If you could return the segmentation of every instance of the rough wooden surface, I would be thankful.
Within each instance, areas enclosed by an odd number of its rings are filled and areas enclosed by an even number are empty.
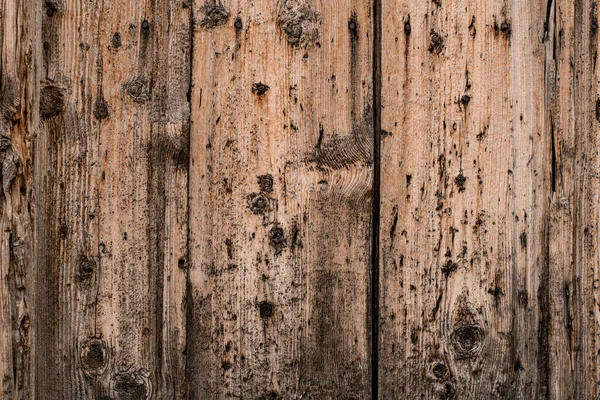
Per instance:
[[[114,398],[118,399],[185,398],[185,304],[186,273],[179,260],[185,260],[187,236],[187,176],[189,113],[188,103],[190,42],[189,9],[174,1],[135,1],[87,2],[68,0],[45,3],[42,29],[43,49],[43,68],[40,104],[40,131],[35,143],[35,172],[37,267],[37,322],[36,397],[42,399]]]
[[[372,176],[372,13],[368,2],[344,1],[240,1],[218,3],[197,1],[194,5],[190,182],[190,259],[188,339],[188,368],[189,398],[313,399],[368,398],[370,394],[369,292]]]
[[[123,399],[596,399],[600,396],[599,186],[600,75],[597,71],[599,12],[596,0],[425,0],[48,0],[44,1],[0,0],[0,400]]]
[[[597,340],[598,316],[596,295],[597,181],[597,127],[593,125],[597,29],[596,6],[591,2],[564,2],[551,0],[527,2],[383,1],[383,30],[382,115],[381,288],[380,398],[516,398],[593,399],[597,397]]]
[[[0,201],[0,399],[30,399],[34,397],[35,373],[35,337],[32,327],[32,322],[38,314],[35,305],[36,273],[33,255],[35,241],[34,236],[32,177],[32,140],[38,130],[39,118],[37,107],[39,100],[39,66],[37,62],[37,53],[41,47],[39,31],[35,28],[40,26],[41,21],[38,8],[24,1],[5,0],[0,3],[0,172],[2,187]]]

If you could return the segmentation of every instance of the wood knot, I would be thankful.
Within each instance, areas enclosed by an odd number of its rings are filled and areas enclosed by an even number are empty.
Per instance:
[[[108,118],[109,114],[109,110],[108,105],[102,95],[100,95],[96,100],[93,113],[96,119],[100,120]]]
[[[261,191],[267,193],[271,193],[273,190],[274,183],[273,176],[269,174],[264,175],[258,176],[258,183]]]
[[[456,394],[456,390],[455,385],[452,381],[445,381],[441,386],[437,387],[435,391],[437,396],[440,400],[449,400],[455,398]]]
[[[208,29],[212,29],[218,26],[224,25],[228,21],[230,17],[230,13],[223,5],[220,0],[208,0],[199,10],[204,14],[204,18],[200,22],[200,26]]]
[[[450,336],[451,345],[455,353],[457,359],[469,359],[477,356],[482,350],[486,333],[466,295],[462,294],[457,300],[457,306],[454,313],[454,319],[453,330]]]
[[[317,40],[319,36],[318,25],[320,19],[318,13],[311,9],[307,1],[297,0],[285,0],[281,2],[278,14],[278,25],[286,35],[288,43],[295,47],[306,47]]]
[[[445,48],[444,41],[444,40],[441,35],[433,30],[431,30],[430,33],[430,44],[428,48],[428,51],[433,54],[439,55],[444,49]]]
[[[427,359],[426,362],[426,375],[430,380],[437,381],[444,381],[452,378],[452,374],[447,364],[443,359],[438,356],[434,356]]]
[[[269,89],[269,86],[266,85],[261,82],[257,82],[259,83],[254,83],[252,86],[252,93],[253,93],[259,96],[263,96]]]
[[[268,199],[262,194],[251,193],[248,197],[248,205],[250,210],[256,215],[263,215],[268,212],[270,208]]]
[[[149,92],[146,79],[143,77],[138,77],[124,84],[123,87],[124,90],[134,102],[142,104],[149,100]]]
[[[80,359],[82,368],[85,374],[89,376],[97,376],[102,374],[108,364],[108,354],[105,342],[98,338],[93,338],[82,344],[80,352]]]
[[[51,118],[63,112],[65,106],[64,91],[63,89],[53,84],[45,85],[41,90],[40,99],[40,118],[45,119]]]
[[[121,47],[122,45],[122,38],[120,32],[115,32],[111,40],[111,45],[113,49],[117,49]]]
[[[431,368],[433,374],[436,378],[441,379],[445,379],[447,378],[449,374],[449,370],[445,363],[438,361],[439,362],[434,362]]]
[[[9,147],[11,145],[11,141],[10,137],[2,134],[1,136],[0,134],[0,151],[6,151]]]
[[[31,325],[31,323],[30,318],[28,314],[26,314],[21,317],[19,325],[21,331],[23,332],[27,332]]]
[[[481,350],[485,334],[484,329],[477,325],[466,325],[456,328],[452,334],[452,344],[457,355],[462,358],[471,358],[477,355]]]
[[[269,242],[271,246],[275,249],[275,254],[280,254],[287,245],[287,242],[285,236],[284,230],[280,227],[276,226],[271,229],[269,233]]]
[[[151,398],[151,391],[152,393],[150,382],[148,378],[148,374],[142,371],[138,371],[130,373],[118,373],[113,376],[111,382],[111,387],[115,400],[145,400]]]
[[[84,256],[81,256],[78,261],[77,266],[77,280],[81,283],[88,283],[93,277],[96,271],[97,266],[96,262],[93,258],[89,258]]]
[[[432,381],[434,394],[435,392],[437,399],[450,399],[454,397],[456,392],[455,387],[455,381],[452,373],[446,362],[438,356],[434,356],[426,360],[426,375],[429,380]]]

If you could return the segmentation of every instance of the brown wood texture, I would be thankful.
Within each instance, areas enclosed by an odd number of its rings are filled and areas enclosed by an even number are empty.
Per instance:
[[[381,197],[381,272],[380,398],[511,398],[594,399],[598,397],[597,356],[598,306],[596,298],[597,218],[597,139],[596,103],[597,10],[594,2],[548,2],[383,1],[383,11]]]
[[[187,254],[187,167],[189,118],[190,10],[177,1],[125,1],[95,2],[67,0],[45,3],[43,8],[40,106],[40,127],[35,143],[34,182],[36,202],[36,315],[36,399],[107,398],[127,399],[162,398],[185,398],[185,303],[186,273],[179,263]]]
[[[600,75],[596,68],[599,24],[597,0],[44,0],[0,0],[0,400],[298,399],[598,399],[600,395],[600,308],[599,304],[600,170]]]
[[[370,273],[371,199],[373,186],[372,13],[368,3],[357,1],[241,1],[197,3],[193,41],[192,103],[190,159],[190,238],[188,318],[188,341],[189,398],[317,398],[321,399],[366,398],[370,395],[369,277]]]

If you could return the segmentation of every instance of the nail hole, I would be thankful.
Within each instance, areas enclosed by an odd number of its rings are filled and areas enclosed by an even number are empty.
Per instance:
[[[243,27],[242,19],[239,17],[235,19],[234,25],[237,30],[241,30]]]

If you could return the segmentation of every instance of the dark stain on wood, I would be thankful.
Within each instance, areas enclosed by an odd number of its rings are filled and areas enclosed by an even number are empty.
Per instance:
[[[238,31],[243,29],[243,23],[241,17],[238,16],[235,21],[234,24],[235,29],[238,30]]]
[[[463,174],[462,172],[460,173],[455,178],[455,183],[458,188],[459,193],[460,192],[464,192],[467,179]]]
[[[273,315],[274,307],[273,303],[266,301],[261,301],[258,306],[261,319],[268,319],[272,317]]]

